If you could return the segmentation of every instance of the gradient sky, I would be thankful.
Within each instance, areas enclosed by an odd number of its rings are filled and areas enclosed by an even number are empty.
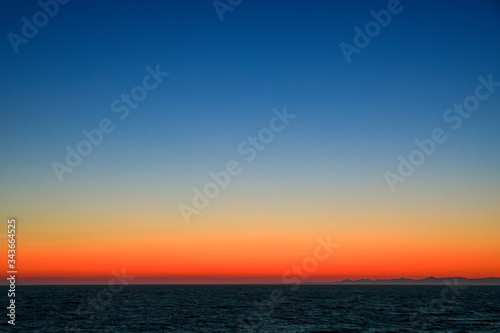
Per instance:
[[[331,281],[346,278],[377,278],[443,276],[487,277],[500,275],[500,130],[500,88],[454,132],[443,120],[443,112],[474,92],[480,75],[500,81],[500,6],[497,1],[402,1],[403,9],[348,65],[339,47],[340,42],[353,43],[355,25],[362,27],[372,19],[369,11],[387,9],[387,1],[289,1],[243,2],[220,20],[211,2],[165,1],[122,1],[119,5],[110,1],[69,2],[26,44],[21,44],[16,55],[7,37],[8,32],[21,33],[23,15],[30,19],[40,8],[35,1],[1,2],[0,83],[0,216],[5,222],[11,215],[18,219],[18,264],[20,283],[67,282],[77,283],[112,276],[112,269],[123,269],[143,282],[281,281],[282,274],[314,253],[318,237],[330,237],[341,246],[309,276],[309,280]],[[443,127],[449,138],[393,193],[384,179],[384,171],[396,172],[399,154],[407,157],[416,147],[413,140],[428,138],[435,127]],[[241,162],[242,172],[187,225],[178,209],[180,203],[191,204],[194,187],[201,188],[210,181],[209,172],[222,170],[231,159]],[[80,131],[96,128],[103,117],[111,119],[116,128],[60,183],[50,165],[54,161],[64,162],[66,145],[74,148],[84,137]],[[111,102],[141,83],[147,67],[156,67],[171,74],[123,121],[110,108]],[[250,163],[236,151],[239,144],[268,125],[274,110],[284,108],[297,117]],[[0,269],[4,273],[7,260],[1,260]]]

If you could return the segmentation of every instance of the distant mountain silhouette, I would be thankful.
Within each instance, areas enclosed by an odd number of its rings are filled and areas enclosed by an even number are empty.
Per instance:
[[[368,279],[352,280],[347,279],[340,281],[328,283],[331,284],[354,285],[443,285],[446,279],[453,284],[464,285],[500,285],[500,278],[496,278],[492,277],[486,278],[471,279],[460,277],[436,278],[432,276],[423,279],[411,279],[405,278],[382,280],[381,279],[373,280]]]

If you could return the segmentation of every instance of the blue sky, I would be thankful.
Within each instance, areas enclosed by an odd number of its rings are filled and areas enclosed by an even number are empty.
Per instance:
[[[272,108],[286,105],[302,115],[298,130],[286,139],[296,145],[306,145],[313,158],[322,151],[337,157],[336,143],[377,154],[399,149],[398,144],[410,144],[414,136],[424,135],[440,122],[441,112],[473,90],[476,76],[499,72],[498,4],[486,1],[476,4],[401,2],[404,9],[359,55],[353,55],[353,62],[347,65],[338,46],[341,41],[352,43],[354,26],[362,26],[371,19],[368,11],[384,9],[386,2],[360,2],[356,6],[329,2],[292,2],[284,6],[276,2],[261,4],[244,2],[220,22],[211,3],[196,6],[174,0],[160,5],[153,2],[138,6],[133,2],[124,2],[119,6],[109,3],[89,3],[84,6],[75,1],[61,7],[60,11],[28,44],[20,46],[20,54],[15,54],[6,38],[1,46],[4,124],[10,124],[1,133],[7,137],[16,132],[19,151],[45,152],[35,163],[60,157],[65,145],[77,140],[80,129],[94,124],[109,113],[109,102],[139,83],[145,73],[144,66],[158,64],[172,74],[114,134],[118,146],[145,140],[144,134],[156,136],[148,145],[168,153],[168,146],[185,147],[178,157],[190,162],[198,154],[205,160],[204,151],[218,148],[207,154],[216,160],[220,152],[238,142],[241,137],[264,122]],[[29,16],[40,8],[34,4],[3,9],[2,31],[19,33],[22,16]],[[497,144],[494,123],[498,124],[498,112],[483,112],[469,122],[492,134],[484,144]]]

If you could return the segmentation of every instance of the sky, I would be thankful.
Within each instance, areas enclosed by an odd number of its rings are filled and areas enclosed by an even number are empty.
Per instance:
[[[496,1],[368,1],[307,1],[225,2],[178,1],[114,2],[109,1],[69,2],[48,8],[52,15],[36,14],[42,10],[37,1],[1,2],[0,83],[0,215],[4,222],[0,235],[2,247],[6,246],[7,218],[17,219],[17,261],[20,283],[84,283],[107,280],[122,269],[141,283],[283,282],[294,275],[304,281],[335,281],[347,278],[423,278],[427,276],[500,277],[500,154],[500,87],[490,82],[500,82],[500,4]],[[391,14],[389,23],[374,25],[372,11]],[[418,162],[410,175],[402,175],[401,158]],[[466,100],[476,109],[463,116],[452,109]],[[22,18],[40,20],[36,35],[26,26]],[[87,156],[73,157],[74,168],[67,163],[68,148],[78,154],[78,147]],[[333,251],[323,246],[321,260],[316,249],[328,239],[337,245]],[[431,153],[419,152],[415,140],[426,141]],[[435,129],[441,129],[441,142],[428,143]],[[358,50],[345,57],[341,44]],[[222,186],[215,184],[210,173],[220,173]],[[82,131],[93,133],[96,144],[89,143]],[[6,273],[6,260],[1,260],[1,275]],[[296,265],[308,274],[297,273]]]

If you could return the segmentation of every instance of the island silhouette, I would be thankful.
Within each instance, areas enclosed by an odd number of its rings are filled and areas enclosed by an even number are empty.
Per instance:
[[[323,282],[326,284],[356,285],[440,285],[445,284],[445,281],[457,285],[476,285],[480,286],[493,285],[500,285],[500,278],[493,277],[472,279],[460,277],[454,277],[438,278],[431,276],[421,279],[411,279],[407,278],[389,279],[378,279],[374,280],[368,279],[364,279],[354,280],[346,279],[334,282]],[[308,282],[311,283],[323,283],[321,282]]]

